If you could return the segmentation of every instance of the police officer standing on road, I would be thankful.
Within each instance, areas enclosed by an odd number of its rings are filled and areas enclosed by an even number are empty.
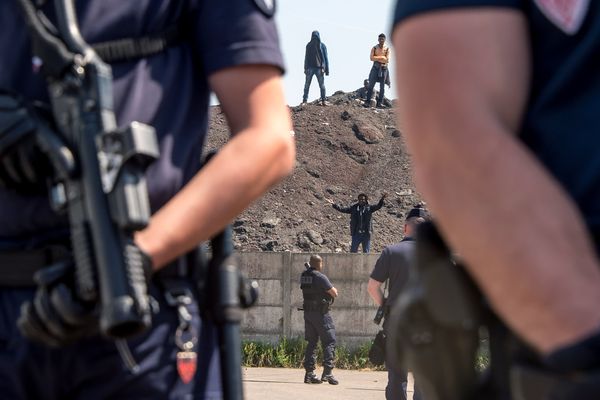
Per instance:
[[[409,211],[406,217],[403,240],[399,243],[386,247],[377,261],[369,279],[367,289],[369,294],[378,306],[385,307],[383,328],[388,338],[389,329],[387,323],[387,317],[392,306],[398,298],[407,282],[409,275],[409,267],[414,257],[415,247],[414,234],[417,226],[427,220],[428,214],[427,210],[420,204]],[[386,352],[386,365],[388,372],[388,384],[386,388],[386,399],[406,399],[407,371],[399,367],[390,352]],[[386,300],[381,290],[382,283],[389,279],[389,294]],[[413,399],[418,400],[422,398],[415,384]]]
[[[304,383],[317,384],[326,381],[330,384],[337,386],[338,382],[333,375],[335,348],[336,341],[335,328],[329,309],[330,305],[338,294],[337,290],[323,273],[323,261],[319,255],[312,255],[309,263],[305,264],[306,269],[301,275],[301,288],[303,296],[303,303],[305,327],[305,338],[308,342],[306,349],[304,361],[305,374]],[[316,361],[316,346],[320,338],[323,349],[323,373],[320,380],[314,373]]]
[[[60,97],[60,91],[48,90],[43,77],[50,63],[32,63],[30,33],[15,1],[0,1],[0,116],[0,178],[0,398],[5,399],[220,399],[223,395],[220,380],[217,334],[214,324],[200,316],[189,254],[200,243],[213,237],[247,206],[293,169],[294,154],[291,123],[282,88],[283,60],[273,17],[275,2],[265,0],[191,1],[153,0],[139,3],[116,0],[73,1],[83,40],[111,51],[97,55],[113,69],[108,102],[114,104],[115,125],[126,126],[134,120],[154,127],[161,155],[147,170],[149,206],[153,215],[147,227],[137,232],[130,246],[138,247],[147,275],[130,278],[147,279],[153,306],[152,328],[126,341],[115,342],[97,334],[97,315],[83,307],[75,287],[68,220],[51,208],[46,186],[51,171],[46,161],[29,156],[37,150],[35,116],[20,124],[16,124],[33,110],[33,102],[49,102],[49,93]],[[232,131],[232,139],[200,170],[200,159],[207,132],[210,92],[215,92]],[[38,9],[28,15],[47,15],[42,26],[57,25],[55,8],[64,3],[57,1],[27,1]],[[63,73],[86,75],[85,63],[98,59],[91,50],[81,58],[77,67]],[[177,283],[177,294],[168,290],[167,283]],[[69,298],[69,309],[55,302]],[[85,107],[93,110],[97,103],[87,102]],[[11,135],[20,127],[18,142]],[[83,316],[64,311],[90,312]],[[47,285],[41,285],[39,277],[43,277]],[[183,337],[183,327],[191,333]]]

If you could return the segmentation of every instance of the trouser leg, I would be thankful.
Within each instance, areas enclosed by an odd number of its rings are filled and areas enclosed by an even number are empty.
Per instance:
[[[317,79],[320,89],[320,96],[322,101],[325,101],[326,97],[326,91],[324,81],[324,74],[322,70],[318,70],[316,74]]]
[[[363,253],[369,253],[370,251],[370,234],[366,233],[364,235],[363,233],[362,244]]]
[[[307,102],[309,91],[310,86],[314,72],[312,69],[309,69],[306,74],[305,77],[305,82],[303,96],[303,102]]]
[[[305,339],[308,341],[305,351],[303,366],[306,371],[314,371],[316,364],[316,348],[318,341],[318,333],[315,328],[313,324],[305,318]]]
[[[383,100],[385,91],[385,76],[381,78],[379,88],[379,92],[377,101],[377,105],[381,106],[383,104]]]
[[[407,386],[407,377],[408,375],[406,371],[398,367],[396,363],[386,357],[386,367],[388,371],[388,383],[386,387],[386,399],[389,400],[397,400],[395,399],[406,400],[407,396],[406,390]]]
[[[320,340],[322,340],[323,350],[323,365],[326,370],[330,371],[334,368],[335,358],[335,350],[336,340],[335,329],[329,329],[325,331],[324,337]]]
[[[350,250],[351,253],[357,253],[358,251],[359,244],[361,243],[361,239],[360,234],[357,233],[352,235],[352,240]]]
[[[375,68],[372,68],[369,75],[369,83],[367,93],[366,104],[369,105],[371,101],[373,93],[373,90],[377,81],[377,72]]]

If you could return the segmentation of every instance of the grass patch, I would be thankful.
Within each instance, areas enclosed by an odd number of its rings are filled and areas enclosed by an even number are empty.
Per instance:
[[[303,368],[303,360],[307,342],[301,338],[297,337],[292,339],[282,338],[275,344],[265,342],[244,340],[242,343],[242,362],[245,367],[272,367],[295,368]],[[368,359],[368,353],[372,342],[368,342],[357,348],[351,348],[341,345],[336,346],[335,363],[336,368],[357,370],[364,369],[384,370],[384,367],[376,367],[371,364]],[[320,344],[317,348],[317,363],[322,365],[323,357],[323,353]]]
[[[242,365],[248,367],[303,368],[303,360],[307,342],[302,337],[290,338],[282,338],[275,344],[266,342],[245,340],[242,343]],[[368,355],[372,340],[356,348],[349,348],[342,345],[336,346],[335,363],[336,368],[355,370],[369,369],[382,371],[386,369],[382,366],[374,366],[369,362]],[[476,356],[476,370],[482,372],[490,363],[489,343],[487,338],[483,338]],[[322,349],[319,343],[317,347],[317,363],[322,365],[323,357]]]

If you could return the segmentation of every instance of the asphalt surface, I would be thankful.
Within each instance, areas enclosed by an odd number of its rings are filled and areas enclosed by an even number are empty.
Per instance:
[[[317,384],[303,384],[304,370],[300,369],[272,368],[243,368],[244,393],[246,400],[314,400],[325,399],[330,400],[334,399],[353,400],[385,400],[385,388],[387,384],[387,372],[373,371],[362,371],[334,369],[334,374],[340,385],[331,385],[327,383]],[[412,400],[413,377],[409,374],[408,391],[408,400]],[[319,377],[322,370],[315,371]]]

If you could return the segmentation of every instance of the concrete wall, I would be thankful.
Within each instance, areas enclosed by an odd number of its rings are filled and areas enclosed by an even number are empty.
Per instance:
[[[250,278],[258,281],[260,293],[258,304],[246,312],[242,326],[243,338],[275,342],[281,337],[303,337],[304,332],[303,312],[296,309],[302,305],[302,294],[299,283],[300,275],[304,270],[304,263],[308,261],[311,253],[271,252],[247,252],[238,254],[241,270]],[[353,346],[373,339],[379,328],[372,321],[377,308],[367,292],[367,282],[379,254],[319,253],[323,258],[324,272],[339,292],[331,311],[335,323],[338,342]]]

